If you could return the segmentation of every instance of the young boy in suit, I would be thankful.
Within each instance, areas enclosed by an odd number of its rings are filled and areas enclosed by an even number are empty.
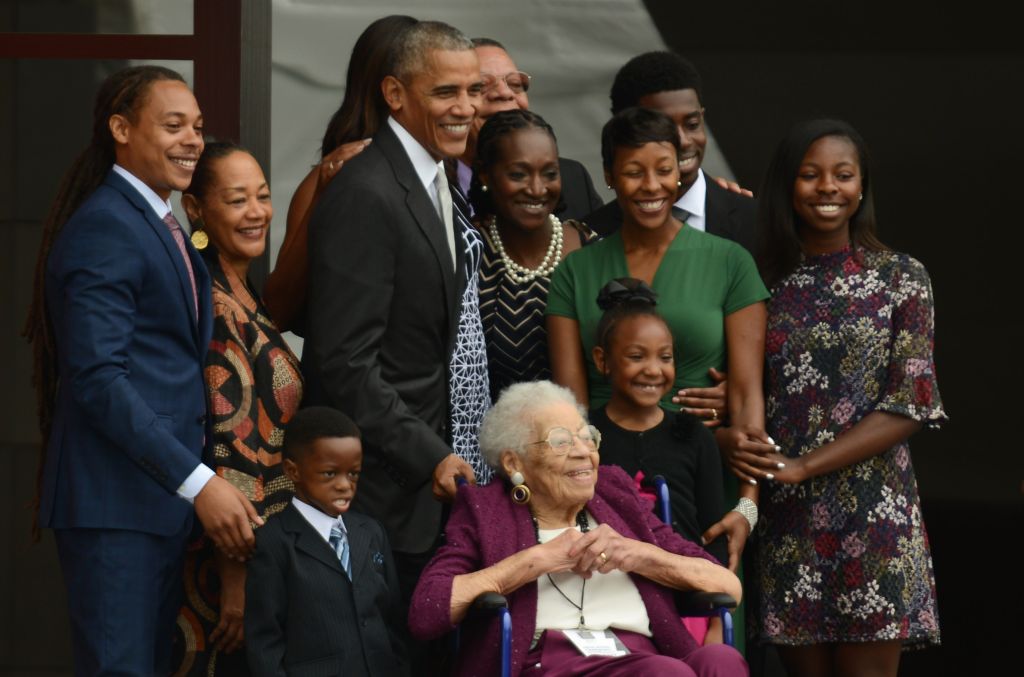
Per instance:
[[[254,675],[308,674],[313,675],[403,675],[409,673],[405,657],[405,628],[394,564],[385,531],[375,519],[348,511],[355,494],[362,463],[360,431],[347,416],[329,407],[312,407],[298,411],[287,427],[283,448],[285,472],[295,485],[295,496],[290,504],[256,533],[256,552],[249,563],[246,585],[245,640],[249,665]]]

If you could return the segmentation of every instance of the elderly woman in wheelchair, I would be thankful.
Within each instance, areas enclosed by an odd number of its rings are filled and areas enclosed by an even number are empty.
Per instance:
[[[476,597],[491,591],[506,596],[512,616],[511,675],[747,675],[747,666],[735,648],[720,644],[698,647],[681,622],[675,605],[676,591],[724,592],[739,600],[742,588],[736,576],[713,560],[701,547],[682,538],[653,514],[639,496],[632,480],[616,466],[598,467],[600,438],[569,390],[543,381],[513,385],[504,391],[483,422],[479,440],[486,459],[506,480],[483,487],[464,487],[459,493],[446,528],[446,542],[423,572],[412,601],[409,620],[412,633],[422,639],[438,638],[460,624]],[[457,674],[495,674],[499,651],[498,621],[464,624],[456,668]]]

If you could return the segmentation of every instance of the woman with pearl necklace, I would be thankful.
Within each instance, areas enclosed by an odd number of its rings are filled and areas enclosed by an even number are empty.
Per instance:
[[[525,110],[501,111],[490,117],[480,131],[470,196],[485,245],[480,271],[480,309],[487,346],[492,397],[496,399],[501,390],[514,383],[550,378],[550,369],[544,317],[550,277],[567,254],[596,239],[596,235],[583,224],[573,221],[561,222],[555,214],[561,204],[561,187],[556,140],[552,129],[540,116]]]

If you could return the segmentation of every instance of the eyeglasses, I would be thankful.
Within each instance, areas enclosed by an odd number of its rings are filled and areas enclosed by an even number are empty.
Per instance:
[[[520,94],[528,91],[531,83],[531,76],[524,72],[511,72],[501,76],[488,73],[481,73],[483,88],[483,93],[487,93],[493,90],[498,84],[499,80],[503,80],[509,89],[515,94]]]
[[[528,443],[529,444],[547,444],[556,455],[567,455],[573,445],[574,439],[579,440],[584,448],[595,451],[600,447],[601,435],[598,429],[592,425],[586,425],[575,433],[563,427],[554,427],[548,433],[546,439]]]

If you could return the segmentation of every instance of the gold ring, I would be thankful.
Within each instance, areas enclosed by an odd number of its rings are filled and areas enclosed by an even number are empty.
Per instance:
[[[717,409],[713,408],[711,410],[712,414],[712,418],[713,420],[717,420],[719,418],[718,414]]]
[[[602,560],[603,563],[607,563],[608,559],[608,557],[605,552],[600,552],[599,556]]]

